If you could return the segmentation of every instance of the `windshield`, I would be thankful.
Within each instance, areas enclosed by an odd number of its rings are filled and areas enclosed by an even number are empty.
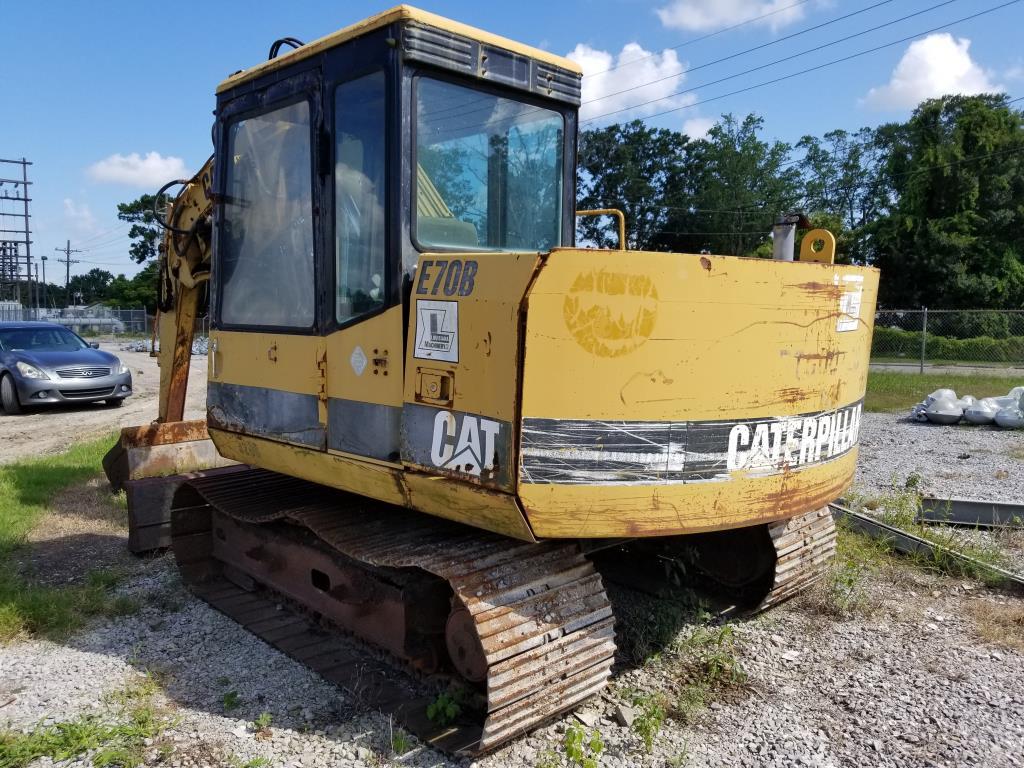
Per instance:
[[[416,239],[420,245],[473,250],[548,250],[561,244],[564,121],[560,113],[421,75],[416,86],[416,160]]]
[[[0,330],[0,347],[5,351],[30,351],[34,352],[51,351],[74,351],[88,348],[88,345],[75,334],[63,328],[28,328]]]

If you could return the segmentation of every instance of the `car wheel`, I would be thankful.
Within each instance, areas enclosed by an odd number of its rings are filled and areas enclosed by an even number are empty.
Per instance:
[[[22,407],[20,403],[12,376],[8,374],[4,374],[0,379],[0,404],[7,415],[16,415],[22,413]]]
[[[115,408],[123,407],[125,402],[125,398],[114,398],[112,399],[108,399],[103,402],[109,407],[117,407]]]

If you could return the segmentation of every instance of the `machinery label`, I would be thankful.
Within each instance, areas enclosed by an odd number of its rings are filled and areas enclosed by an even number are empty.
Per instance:
[[[731,481],[740,473],[747,476],[770,476],[826,463],[846,454],[858,444],[862,406],[859,402],[835,409],[789,416],[722,421],[649,421],[569,420],[530,418],[523,419],[521,479],[527,483],[590,484],[659,484]]]
[[[418,300],[416,302],[416,336],[414,358],[437,360],[457,363],[459,359],[458,318],[458,303],[454,301]]]
[[[474,260],[450,259],[424,259],[420,264],[415,293],[421,295],[470,296],[475,286],[475,279],[478,269],[478,263]]]
[[[483,471],[493,470],[496,458],[496,448],[501,430],[501,422],[465,414],[456,414],[442,409],[435,415],[430,457],[433,465],[479,477]]]
[[[509,422],[481,415],[414,403],[406,403],[403,408],[401,432],[401,456],[404,461],[425,468],[474,480],[485,486],[507,489],[511,487],[511,437],[513,430]]]
[[[762,421],[755,424],[737,423],[729,432],[726,468],[730,471],[741,470],[761,471],[766,470],[779,471],[829,459],[845,452],[858,441],[861,416],[861,404],[818,415],[807,417],[798,416]]]

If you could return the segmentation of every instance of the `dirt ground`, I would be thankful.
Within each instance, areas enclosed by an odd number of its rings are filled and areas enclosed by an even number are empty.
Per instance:
[[[158,409],[159,371],[156,360],[147,353],[120,351],[114,344],[102,343],[100,348],[117,355],[128,364],[132,372],[134,393],[121,408],[111,408],[102,403],[82,404],[31,409],[19,416],[10,416],[0,412],[0,465],[25,457],[56,453],[66,449],[68,445],[105,434],[125,426],[145,424],[156,418]],[[207,358],[193,355],[185,419],[204,418],[206,387]]]

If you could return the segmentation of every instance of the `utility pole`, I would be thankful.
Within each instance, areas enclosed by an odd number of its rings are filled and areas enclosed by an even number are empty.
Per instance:
[[[42,271],[42,301],[44,310],[48,311],[47,287],[46,283],[45,262],[49,259],[45,255],[41,255]]]
[[[70,305],[69,287],[70,279],[70,266],[74,263],[79,263],[79,260],[74,260],[70,258],[72,253],[79,253],[83,251],[76,249],[71,249],[70,244],[70,240],[67,240],[65,249],[56,248],[54,250],[65,254],[65,258],[57,260],[66,264],[65,301]]]

